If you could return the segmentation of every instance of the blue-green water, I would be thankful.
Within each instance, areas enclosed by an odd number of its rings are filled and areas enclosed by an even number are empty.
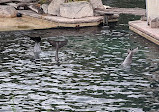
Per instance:
[[[130,31],[127,24],[128,20],[140,19],[136,16],[121,15],[117,26],[113,27],[104,26],[79,29],[55,29],[43,30],[27,31],[5,32],[0,32],[0,77],[0,111],[5,112],[13,112],[13,110],[20,112],[148,112],[153,111],[158,112],[159,110],[158,82],[159,64],[159,50],[158,46]],[[49,36],[54,39],[61,38],[68,39],[68,44],[59,50],[59,57],[61,65],[57,67],[55,60],[55,49],[47,42]],[[134,55],[131,67],[129,70],[121,69],[120,66],[127,54],[127,49],[135,48],[138,47],[139,51]],[[40,61],[33,60],[34,55],[33,54],[34,41],[30,40],[29,36],[35,36],[42,36],[41,47],[42,51],[40,55]]]

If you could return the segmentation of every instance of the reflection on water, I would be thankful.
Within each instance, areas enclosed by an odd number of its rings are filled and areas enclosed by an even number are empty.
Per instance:
[[[58,29],[36,31],[2,32],[0,34],[1,47],[0,50],[0,90],[0,111],[5,111],[12,112],[12,105],[17,111],[22,112],[49,111],[53,112],[55,111],[66,112],[75,111],[79,112],[86,111],[97,112],[95,111],[104,112],[110,111],[121,112],[141,112],[153,110],[158,111],[159,109],[158,85],[155,81],[154,74],[159,72],[156,66],[158,63],[158,53],[159,51],[158,46],[153,46],[153,44],[148,41],[129,31],[126,25],[120,24],[110,31],[109,27],[87,28],[84,30],[88,33],[77,33],[78,31],[73,29],[65,30],[59,29],[56,37],[54,31]],[[62,38],[66,39],[69,41],[65,47],[60,48],[59,54],[61,66],[57,66],[55,59],[54,61],[56,50],[52,50],[52,46],[48,41],[49,37],[53,36],[57,39],[61,37],[59,32],[61,32]],[[40,60],[37,64],[28,58],[28,54],[33,51],[35,41],[31,41],[29,37],[23,35],[32,35],[33,33],[42,38],[40,44],[41,47]],[[120,66],[127,54],[127,49],[132,48],[139,46],[139,52],[135,54],[132,60],[132,65],[129,71],[122,70]],[[67,34],[66,37],[62,34]],[[75,37],[74,34],[78,34]]]

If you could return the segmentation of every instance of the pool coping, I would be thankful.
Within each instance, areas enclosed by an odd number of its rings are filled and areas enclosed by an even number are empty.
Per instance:
[[[130,21],[129,24],[129,29],[140,35],[145,38],[158,45],[159,45],[159,28],[151,28],[151,27],[147,25],[147,21],[135,20],[137,21]]]

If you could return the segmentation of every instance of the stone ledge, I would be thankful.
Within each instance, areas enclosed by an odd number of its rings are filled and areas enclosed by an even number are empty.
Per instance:
[[[101,21],[102,23],[103,19],[103,16],[98,16],[88,17],[76,19],[72,19],[68,18],[55,16],[47,15],[42,15],[35,13],[36,12],[25,10],[27,11],[23,10],[19,10],[21,11],[17,11],[19,12],[26,16],[34,17],[40,19],[44,19],[50,21],[59,23],[74,24],[79,23],[77,24],[81,23],[85,23],[100,22]]]
[[[42,15],[36,13],[30,10],[18,10],[18,12],[23,14],[23,15],[37,18],[41,19],[42,17]]]
[[[103,20],[103,16],[93,17],[88,17],[77,19],[71,19],[62,17],[52,16],[43,16],[44,19],[59,23],[66,23],[70,24],[83,23],[87,23],[98,22]]]

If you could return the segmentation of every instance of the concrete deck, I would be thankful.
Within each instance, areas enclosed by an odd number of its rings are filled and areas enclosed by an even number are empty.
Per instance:
[[[118,8],[112,7],[114,8],[106,9],[105,11],[99,10],[95,10],[96,13],[103,14],[107,13],[118,14],[129,14],[141,16],[145,15],[146,11],[146,9],[138,8]]]
[[[56,23],[44,20],[31,17],[23,16],[25,17],[23,17],[17,18],[19,17],[13,18],[0,18],[0,31],[10,31],[21,30],[25,30],[40,29],[45,29],[49,28],[56,27],[59,25],[57,24]]]
[[[140,35],[153,42],[158,45],[159,45],[159,28],[151,28],[147,25],[147,21],[144,21],[138,20],[136,21],[131,21],[129,22],[129,26],[130,30],[131,30]]]

